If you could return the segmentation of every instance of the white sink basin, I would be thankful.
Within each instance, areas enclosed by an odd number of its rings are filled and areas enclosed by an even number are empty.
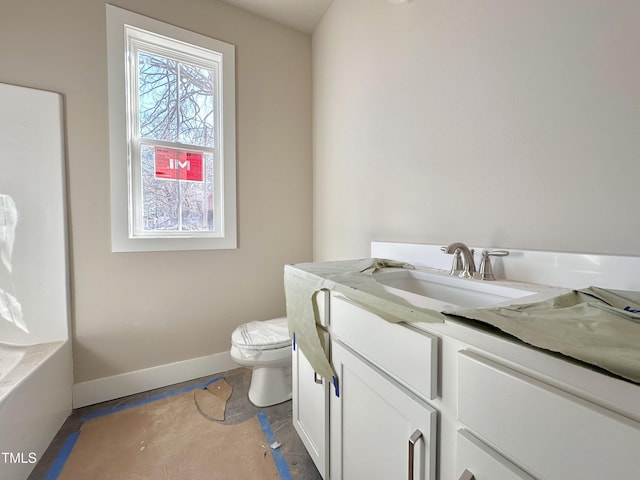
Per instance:
[[[404,298],[416,306],[440,310],[450,310],[459,307],[467,308],[486,307],[501,304],[510,304],[527,297],[537,295],[537,291],[516,288],[489,281],[483,281],[475,279],[468,279],[418,270],[398,269],[391,269],[387,270],[381,270],[373,274],[374,279],[390,293]]]

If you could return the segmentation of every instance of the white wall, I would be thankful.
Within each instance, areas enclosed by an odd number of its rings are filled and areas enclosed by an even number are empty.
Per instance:
[[[236,45],[238,243],[238,250],[134,253],[111,253],[110,222],[105,3],[101,0],[61,0],[53,2],[0,0],[0,82],[29,86],[62,93],[64,99],[70,224],[73,337],[75,383],[82,382],[229,351],[231,331],[242,322],[276,317],[284,314],[283,264],[311,260],[311,40],[309,36],[214,0],[118,0],[115,5]]]
[[[455,241],[505,248],[640,255],[640,224],[638,220],[640,165],[640,57],[637,50],[640,39],[640,2],[589,0],[489,0],[485,1],[413,0],[403,5],[391,5],[385,0],[335,0],[313,36],[314,128],[314,255],[317,260],[367,256],[370,240],[445,244]]]

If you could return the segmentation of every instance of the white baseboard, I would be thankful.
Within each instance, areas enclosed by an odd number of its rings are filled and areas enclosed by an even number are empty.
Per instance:
[[[140,370],[73,384],[73,409],[118,398],[194,379],[237,368],[239,367],[231,358],[229,352],[220,353]]]

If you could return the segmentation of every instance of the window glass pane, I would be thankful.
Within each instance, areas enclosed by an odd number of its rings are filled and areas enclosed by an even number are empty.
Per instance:
[[[155,158],[154,148],[149,146],[142,146],[141,151],[142,181],[143,223],[142,227],[144,231],[169,230],[178,230],[178,181],[174,180],[166,180],[156,177]]]
[[[208,214],[206,190],[204,183],[188,182],[180,181],[182,207],[181,211],[182,219],[182,230],[189,231],[204,231],[208,230]]]
[[[180,123],[179,138],[180,142],[194,145],[210,147],[214,147],[214,71],[182,63],[179,66],[180,89],[179,94]]]
[[[214,160],[212,154],[148,145],[143,145],[141,149],[143,220],[142,230],[147,232],[160,231],[190,232],[199,231],[215,231],[214,198]],[[192,180],[180,180],[188,178]]]
[[[207,230],[212,231],[216,231],[219,227],[216,222],[215,209],[215,187],[214,158],[212,154],[204,154],[205,173],[205,189],[206,203],[206,220]]]
[[[177,62],[162,56],[141,52],[138,56],[140,123],[140,133],[142,137],[168,141],[177,141],[178,137],[177,106],[177,87],[178,69]]]

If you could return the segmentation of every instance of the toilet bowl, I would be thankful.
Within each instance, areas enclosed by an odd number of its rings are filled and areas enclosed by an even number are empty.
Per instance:
[[[257,407],[264,407],[274,405],[291,399],[292,388],[291,383],[291,339],[289,335],[286,317],[270,320],[248,322],[236,328],[232,334],[230,355],[233,361],[242,366],[252,368],[252,375],[248,395],[250,401]]]

